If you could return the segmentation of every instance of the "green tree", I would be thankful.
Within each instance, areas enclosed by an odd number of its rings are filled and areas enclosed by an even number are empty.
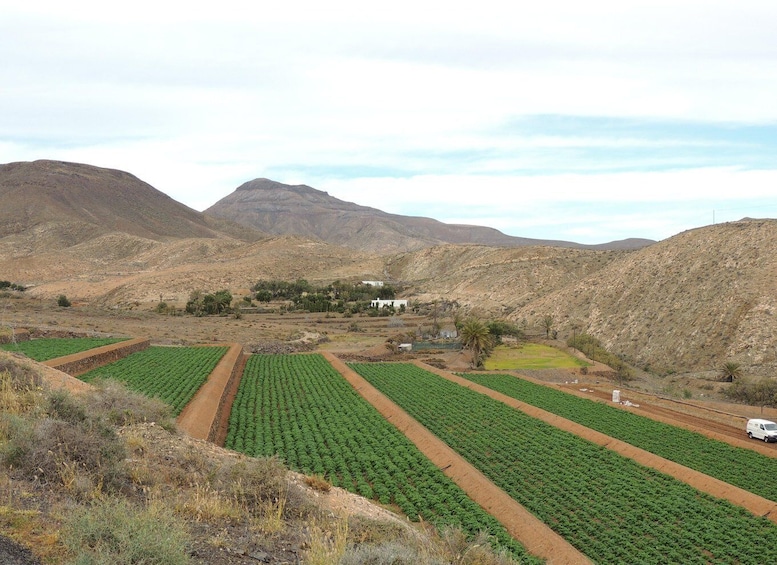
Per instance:
[[[460,332],[463,347],[469,350],[471,354],[472,364],[474,368],[482,367],[484,359],[493,346],[493,340],[487,325],[475,318],[468,318],[462,325]]]
[[[65,296],[67,295],[61,294],[63,295],[59,295],[57,303],[59,307],[68,307],[72,306],[70,300]]]
[[[732,382],[741,378],[743,374],[742,368],[739,363],[733,362],[725,362],[721,367],[719,372],[720,380],[724,382]]]
[[[550,315],[546,315],[542,320],[542,326],[545,330],[546,334],[546,339],[549,338],[554,325],[554,318]]]
[[[495,345],[501,343],[504,335],[511,336],[519,340],[524,339],[524,331],[518,326],[502,320],[493,320],[486,323]]]

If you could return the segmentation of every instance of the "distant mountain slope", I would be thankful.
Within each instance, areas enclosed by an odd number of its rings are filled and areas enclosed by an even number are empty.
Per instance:
[[[343,201],[306,185],[291,186],[265,179],[257,179],[244,184],[206,210],[207,214],[231,220],[273,234],[287,234],[319,239],[341,246],[378,253],[385,253],[416,250],[447,243],[460,244],[477,244],[506,247],[534,245],[549,245],[562,247],[628,249],[639,248],[654,242],[647,240],[627,240],[599,246],[587,246],[571,242],[540,240],[508,236],[492,228],[478,226],[446,224],[430,218],[395,215],[377,209]]]
[[[511,318],[536,320],[540,316],[552,315],[562,336],[571,335],[573,330],[589,332],[599,338],[608,348],[640,366],[663,370],[715,371],[726,361],[738,362],[744,367],[757,367],[757,373],[773,376],[777,367],[777,220],[747,220],[689,230],[641,250],[626,254],[592,274],[538,298],[514,311]],[[501,284],[512,285],[510,278],[503,278]]]
[[[117,232],[153,240],[223,237],[219,230],[226,229],[226,222],[217,221],[176,201],[129,173],[81,164],[42,160],[0,165],[0,237],[17,236],[20,247],[34,248],[40,245],[62,248],[77,244],[107,233]]]

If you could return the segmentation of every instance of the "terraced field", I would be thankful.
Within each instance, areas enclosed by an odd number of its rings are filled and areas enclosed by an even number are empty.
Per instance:
[[[506,549],[523,562],[537,562],[486,512],[477,505],[351,387],[321,355],[253,355],[248,360],[232,411],[225,447],[256,456],[279,454],[291,468],[304,473],[323,475],[334,484],[385,504],[394,504],[413,520],[422,519],[440,526],[457,524],[473,535],[484,530],[492,534],[499,546]]]
[[[0,349],[15,352],[21,352],[33,360],[41,362],[111,344],[124,341],[124,338],[97,338],[82,337],[78,338],[43,338],[0,345]]]
[[[88,383],[101,378],[112,378],[123,382],[131,389],[162,400],[171,406],[175,415],[179,414],[206,380],[217,364],[227,351],[228,347],[165,347],[154,346],[132,354],[120,360],[98,368],[82,375],[78,378]]]
[[[353,368],[488,476],[494,482],[593,560],[604,563],[777,563],[777,548],[763,541],[777,535],[777,526],[764,518],[754,516],[742,508],[702,493],[683,483],[524,414],[492,399],[409,364],[351,364]]]
[[[685,466],[721,480],[768,499],[777,502],[777,484],[773,479],[777,474],[777,459],[706,437],[702,434],[660,422],[605,404],[582,398],[510,375],[500,374],[460,374],[464,378],[573,421]]]

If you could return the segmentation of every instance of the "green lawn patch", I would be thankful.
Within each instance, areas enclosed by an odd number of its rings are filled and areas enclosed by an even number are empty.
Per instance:
[[[537,343],[526,343],[517,346],[509,345],[501,345],[496,347],[485,362],[485,369],[490,370],[544,369],[558,369],[582,367],[590,364],[555,348]]]

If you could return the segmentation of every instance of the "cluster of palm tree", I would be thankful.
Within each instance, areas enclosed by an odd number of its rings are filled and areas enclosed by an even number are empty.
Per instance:
[[[482,367],[485,359],[495,345],[494,340],[487,324],[476,318],[469,318],[463,322],[459,329],[459,333],[463,347],[469,351],[471,355],[471,363],[474,368]]]

